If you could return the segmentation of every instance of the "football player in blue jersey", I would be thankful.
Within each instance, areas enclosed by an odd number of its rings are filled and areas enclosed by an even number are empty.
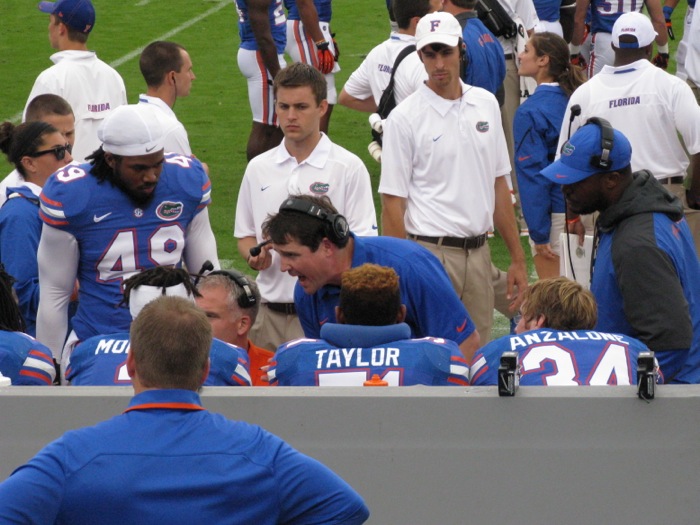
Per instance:
[[[627,335],[606,333],[594,331],[597,319],[597,309],[594,295],[578,283],[562,277],[540,280],[526,290],[521,308],[521,315],[516,328],[516,335],[505,336],[490,343],[479,350],[472,361],[470,371],[470,381],[472,385],[497,385],[500,360],[502,353],[513,351],[519,353],[520,385],[635,385],[637,380],[637,358],[640,352],[649,351],[644,343]]]
[[[56,376],[56,372],[51,351],[46,347],[25,333],[25,324],[13,288],[14,279],[5,270],[4,266],[0,263],[0,386],[15,385],[32,385],[39,386],[52,385]]]
[[[403,322],[406,315],[406,306],[402,304],[398,274],[391,268],[368,263],[343,272],[339,302],[336,311],[337,323],[326,322],[321,328],[321,339],[300,339],[286,343],[278,349],[268,374],[272,386],[361,386],[376,375],[390,386],[422,385],[443,386],[468,386],[468,366],[457,344],[451,340],[429,337],[410,339],[410,327]]]
[[[66,381],[75,386],[96,386],[131,385],[131,379],[127,372],[126,362],[130,344],[129,332],[121,332],[92,337],[78,344],[65,361],[66,366],[65,375]],[[131,277],[124,282],[124,301],[134,319],[147,303],[160,296],[168,295],[182,297],[194,302],[199,293],[192,282],[189,273],[183,269],[170,266],[159,266],[144,271]],[[251,380],[247,353],[239,347],[214,338],[210,350],[210,372],[203,386],[251,386]]]
[[[89,157],[89,164],[69,165],[53,174],[44,186],[40,199],[40,215],[44,223],[38,250],[40,297],[37,321],[37,338],[49,347],[58,361],[65,345],[68,350],[77,342],[98,335],[128,330],[131,320],[128,309],[122,305],[121,281],[143,270],[162,265],[181,265],[184,261],[189,269],[199,269],[207,259],[218,267],[216,243],[209,221],[207,207],[210,202],[211,184],[199,161],[179,154],[164,154],[162,143],[163,130],[149,105],[120,106],[105,119],[99,130],[99,137],[103,145]],[[73,319],[73,330],[66,342],[68,302],[74,289],[76,277],[79,285],[79,307]]]
[[[252,127],[246,150],[248,160],[278,145],[284,136],[279,128],[273,93],[273,81],[276,75],[285,65],[284,54],[286,43],[286,19],[283,8],[282,0],[236,0],[240,45],[237,56],[238,67],[247,80],[249,102],[252,112]]]

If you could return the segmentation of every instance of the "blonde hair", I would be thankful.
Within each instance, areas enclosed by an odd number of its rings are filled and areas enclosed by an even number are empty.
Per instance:
[[[563,277],[539,280],[525,290],[521,311],[523,318],[527,320],[536,319],[542,314],[545,318],[545,326],[558,330],[576,330],[591,329],[595,327],[597,320],[597,306],[593,294],[578,283]]]

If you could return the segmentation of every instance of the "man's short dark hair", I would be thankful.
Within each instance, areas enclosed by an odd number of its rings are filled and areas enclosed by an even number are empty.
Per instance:
[[[393,268],[385,267],[370,263],[366,263],[360,266],[343,272],[341,279],[341,288],[339,300],[339,306],[342,310],[345,324],[372,326],[383,326],[395,324],[401,308],[401,300],[399,284],[399,277]]]
[[[30,101],[27,107],[25,121],[34,121],[41,120],[48,115],[57,115],[62,116],[73,115],[73,110],[69,103],[63,98],[54,94],[43,94],[37,96]]]
[[[451,1],[455,6],[466,9],[474,9],[476,5],[476,0],[451,0]]]
[[[324,76],[316,69],[308,64],[300,63],[294,63],[278,71],[273,83],[273,90],[275,98],[279,88],[290,88],[303,87],[307,86],[311,88],[313,94],[317,104],[320,104],[323,100],[327,99],[327,84]]]
[[[319,247],[323,239],[327,238],[340,248],[346,247],[349,236],[338,242],[329,238],[326,221],[299,211],[283,210],[274,215],[270,214],[262,225],[263,237],[270,239],[273,243],[282,245],[295,241],[315,252]],[[314,204],[329,214],[338,214],[337,210],[327,196],[294,195],[293,198],[309,202]]]
[[[140,56],[139,65],[142,74],[148,87],[157,87],[163,84],[166,75],[171,71],[180,72],[184,62],[181,53],[184,47],[176,43],[165,41],[155,41],[145,47]]]
[[[171,265],[165,266],[158,266],[144,270],[130,277],[123,282],[123,297],[122,304],[129,305],[129,299],[132,291],[142,285],[166,288],[180,284],[183,284],[189,295],[193,297],[199,297],[200,295],[193,283],[190,275],[185,269],[176,267]]]
[[[421,18],[429,13],[431,9],[430,0],[392,0],[392,11],[398,26],[401,29],[408,29],[412,18],[416,17]]]
[[[130,331],[131,352],[135,362],[140,382],[144,387],[149,388],[198,390],[202,383],[203,374],[207,366],[212,340],[212,329],[205,313],[192,302],[180,297],[170,296],[162,296],[147,304],[132,323]]]
[[[85,44],[88,40],[89,32],[87,33],[83,32],[68,25],[55,15],[51,15],[52,23],[58,24],[62,24],[66,27],[67,31],[67,37],[69,41]]]

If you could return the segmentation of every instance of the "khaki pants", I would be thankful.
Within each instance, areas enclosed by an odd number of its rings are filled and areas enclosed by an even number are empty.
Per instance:
[[[279,346],[291,340],[304,337],[303,331],[297,315],[289,315],[284,313],[274,312],[267,307],[265,303],[261,303],[259,311],[256,320],[249,334],[249,338],[255,345],[275,352]]]

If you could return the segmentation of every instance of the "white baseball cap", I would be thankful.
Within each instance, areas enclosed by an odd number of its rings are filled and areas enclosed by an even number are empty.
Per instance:
[[[155,112],[156,109],[146,104],[120,105],[106,117],[98,128],[98,138],[103,144],[103,151],[123,156],[138,156],[151,154],[164,149],[163,139],[164,135],[162,127]]]
[[[612,35],[612,45],[617,48],[643,48],[653,43],[658,33],[654,29],[650,19],[646,16],[638,12],[627,12],[619,17],[613,26]],[[620,35],[630,35],[636,37],[636,42],[620,42]]]
[[[416,27],[416,46],[418,50],[430,44],[443,44],[452,47],[456,47],[463,35],[462,28],[458,21],[452,14],[445,12],[433,12],[421,18]]]

